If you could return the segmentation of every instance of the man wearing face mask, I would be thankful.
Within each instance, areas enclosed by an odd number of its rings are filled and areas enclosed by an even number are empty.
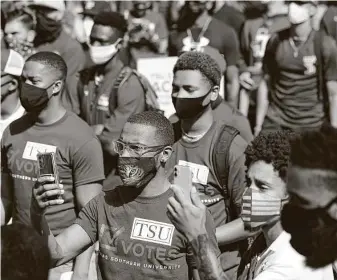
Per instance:
[[[21,54],[25,59],[36,52],[36,50],[33,43],[36,35],[35,28],[35,24],[34,19],[32,14],[25,9],[17,9],[13,11],[6,14],[6,21],[4,27],[4,36],[6,43],[9,48],[14,50]]]
[[[130,116],[145,110],[145,96],[144,89],[137,76],[130,72],[130,68],[125,66],[124,50],[122,48],[123,40],[127,27],[127,23],[121,14],[114,12],[103,12],[94,17],[94,24],[91,32],[90,39],[89,51],[91,58],[95,65],[85,70],[81,71],[78,86],[78,97],[80,101],[80,116],[91,126],[102,142],[106,158],[105,163],[106,173],[110,172],[111,168],[116,166],[116,157],[110,158],[110,141],[118,139],[125,123]]]
[[[93,197],[101,191],[101,183],[104,178],[102,150],[99,141],[86,123],[73,113],[66,110],[61,104],[60,95],[63,89],[67,73],[67,68],[63,59],[57,54],[50,52],[38,52],[28,58],[23,69],[19,95],[21,103],[26,111],[25,115],[10,124],[3,133],[1,144],[1,224],[6,224],[12,216],[14,222],[19,222],[31,225],[30,214],[31,193],[39,174],[37,160],[37,153],[54,153],[58,179],[63,185],[62,199],[66,202],[61,206],[50,207],[46,212],[46,217],[51,226],[52,233],[57,235],[74,221],[81,208]],[[63,273],[74,271],[73,279],[80,279],[87,276],[92,251],[90,250],[77,258],[75,266],[70,262],[50,271],[49,280],[59,280]]]
[[[240,74],[240,83],[241,87],[240,94],[240,110],[244,115],[249,117],[252,127],[255,127],[255,113],[257,89],[263,76],[262,63],[267,43],[271,35],[276,32],[289,28],[288,12],[288,8],[284,1],[279,0],[275,1],[268,1],[264,0],[259,2],[266,7],[266,11],[259,18],[249,19],[244,23],[240,39],[240,47],[241,55],[238,62]]]
[[[258,97],[256,123],[256,132],[262,129],[266,131],[274,131],[282,129],[305,130],[318,130],[324,121],[329,121],[333,126],[337,127],[337,43],[323,32],[313,31],[311,20],[316,10],[316,1],[290,1],[288,17],[291,24],[290,28],[275,34],[271,37],[267,45],[264,58],[264,78],[260,85]],[[267,83],[270,88],[269,94]]]
[[[140,280],[157,279],[167,280],[171,279],[188,280],[190,272],[196,275],[195,264],[189,250],[188,239],[181,233],[175,229],[168,218],[166,206],[173,193],[165,171],[165,165],[172,152],[172,146],[174,142],[173,130],[169,121],[162,115],[153,111],[147,111],[130,117],[124,127],[120,138],[115,144],[116,151],[119,155],[118,168],[123,183],[113,190],[102,193],[90,201],[82,211],[75,223],[66,229],[56,237],[49,233],[49,226],[41,215],[46,207],[50,205],[62,205],[63,201],[51,196],[62,193],[59,187],[49,183],[43,187],[38,185],[34,190],[34,197],[37,203],[32,209],[34,224],[47,235],[53,265],[58,265],[74,257],[85,248],[99,240],[99,248],[98,263],[103,280],[121,279],[126,280],[136,279]],[[211,217],[207,214],[205,220],[205,229],[210,237],[210,243],[216,257],[218,253]]]
[[[288,177],[287,188],[290,195],[290,201],[284,208],[282,212],[282,226],[291,236],[290,243],[298,252],[304,256],[308,266],[315,268],[323,267],[334,262],[337,263],[337,172],[337,129],[326,126],[322,127],[321,131],[309,132],[296,139],[292,142],[291,164],[289,168]]]
[[[184,12],[177,24],[177,30],[172,32],[170,35],[169,44],[169,55],[177,55],[182,51],[201,51],[207,46],[217,49],[220,53],[224,55],[227,67],[225,73],[225,89],[226,99],[235,109],[237,106],[237,98],[239,90],[239,86],[238,69],[236,65],[239,55],[239,44],[237,36],[233,28],[217,19],[210,17],[208,9],[212,4],[211,1],[186,1],[186,6],[183,10]]]
[[[130,62],[132,67],[136,67],[137,61],[138,58],[152,57],[166,54],[168,45],[168,29],[164,18],[162,14],[151,10],[152,3],[149,1],[132,1],[132,8],[130,11],[126,10],[124,14],[129,23],[128,30],[128,41],[129,49],[132,61]]]
[[[313,270],[305,265],[304,257],[296,252],[290,243],[290,235],[283,231],[280,220],[281,210],[288,199],[286,184],[287,173],[290,156],[290,141],[294,135],[283,131],[259,136],[246,148],[247,181],[248,187],[243,195],[241,217],[245,226],[249,228],[254,228],[258,227],[262,229],[262,233],[256,238],[251,247],[243,256],[236,280],[269,280],[273,279],[284,280],[333,280],[331,265],[321,269]],[[191,245],[196,256],[200,251],[207,252],[198,258],[200,274],[207,273],[210,279],[222,280],[226,279],[219,268],[217,261],[209,248],[208,237],[204,229],[204,218],[206,211],[198,196],[191,192],[191,201],[187,198],[178,186],[174,186],[175,198],[170,198],[168,208],[172,221],[177,228],[193,239]]]
[[[77,114],[79,114],[79,105],[76,88],[78,80],[78,72],[84,68],[86,60],[85,54],[79,42],[78,42],[67,34],[63,27],[62,19],[63,20],[66,7],[64,1],[60,0],[53,1],[35,0],[28,6],[35,11],[36,19],[36,34],[34,42],[34,47],[39,51],[47,51],[54,52],[60,55],[64,60],[67,63],[68,71],[65,90],[62,94],[62,102],[67,109],[72,111]]]
[[[19,98],[19,88],[20,78],[24,64],[24,58],[18,53],[12,50],[2,49],[1,52],[1,108],[0,131],[0,139],[1,139],[3,132],[8,125],[13,121],[21,117],[24,113],[24,109],[21,105]]]
[[[197,189],[203,202],[210,210],[215,221],[216,228],[238,218],[241,210],[241,200],[244,187],[245,170],[243,153],[247,145],[246,141],[240,136],[238,131],[224,122],[215,120],[212,110],[211,102],[216,100],[218,96],[221,73],[218,63],[207,54],[199,52],[186,52],[180,56],[173,70],[172,97],[173,104],[180,121],[175,127],[175,134],[180,136],[174,146],[172,155],[167,165],[167,170],[170,171],[176,164],[188,166],[193,172],[193,184]],[[234,277],[240,260],[239,253],[239,244],[232,244],[220,248],[222,252],[221,263],[225,272],[230,279]]]

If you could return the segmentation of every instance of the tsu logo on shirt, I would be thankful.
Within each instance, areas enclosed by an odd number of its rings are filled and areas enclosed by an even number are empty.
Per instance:
[[[26,144],[22,157],[24,159],[32,160],[37,161],[37,154],[40,153],[44,153],[51,152],[55,153],[57,149],[57,147],[55,146],[39,143],[27,141]]]
[[[141,240],[147,242],[151,242],[171,246],[174,231],[175,227],[171,224],[164,223],[151,220],[144,219],[138,218],[134,218],[131,234],[130,238],[132,239]]]
[[[316,73],[316,62],[317,60],[316,56],[312,55],[310,56],[304,56],[303,59],[303,64],[306,69],[304,73],[307,75],[311,75]]]

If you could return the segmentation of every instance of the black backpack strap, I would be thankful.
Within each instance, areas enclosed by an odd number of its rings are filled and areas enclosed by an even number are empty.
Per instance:
[[[229,218],[228,216],[228,221],[230,221],[231,217],[230,213],[231,195],[228,184],[229,170],[230,166],[229,165],[229,158],[230,148],[232,143],[234,139],[239,133],[239,131],[233,127],[224,124],[220,130],[221,131],[217,139],[217,141],[213,151],[213,162],[215,169],[216,176],[222,188],[225,205],[228,210]]]
[[[325,114],[328,119],[329,116],[329,108],[328,93],[326,88],[324,70],[324,60],[322,44],[324,44],[324,41],[325,33],[321,31],[317,31],[315,32],[314,41],[314,50],[317,61],[316,60],[317,78],[317,82],[318,98],[323,102]]]
[[[113,88],[113,95],[110,95],[114,98],[116,98],[116,102],[118,97],[118,92],[121,86],[129,79],[132,74],[133,73],[131,68],[126,66],[127,67],[122,68],[122,69],[119,74],[114,83]]]

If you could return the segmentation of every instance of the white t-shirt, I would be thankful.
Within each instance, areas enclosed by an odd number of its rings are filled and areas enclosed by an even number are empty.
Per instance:
[[[2,119],[0,116],[0,140],[2,137],[2,135],[7,126],[12,122],[17,119],[21,117],[25,112],[24,108],[20,105],[20,107],[9,117],[5,119]]]
[[[253,280],[333,280],[333,273],[331,265],[320,269],[312,269],[305,265],[305,257],[301,255],[290,245],[290,235],[284,231],[280,235],[262,255],[258,259],[259,264],[257,266],[255,270],[255,275],[257,275]]]

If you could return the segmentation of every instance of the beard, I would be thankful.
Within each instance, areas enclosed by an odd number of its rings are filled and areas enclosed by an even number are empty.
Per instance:
[[[305,210],[288,204],[284,206],[281,219],[284,230],[291,234],[291,238],[290,243],[295,250],[306,258],[306,263],[309,267],[316,268],[320,268],[330,264],[337,260],[337,222],[326,213],[321,217],[313,212],[318,210]]]

